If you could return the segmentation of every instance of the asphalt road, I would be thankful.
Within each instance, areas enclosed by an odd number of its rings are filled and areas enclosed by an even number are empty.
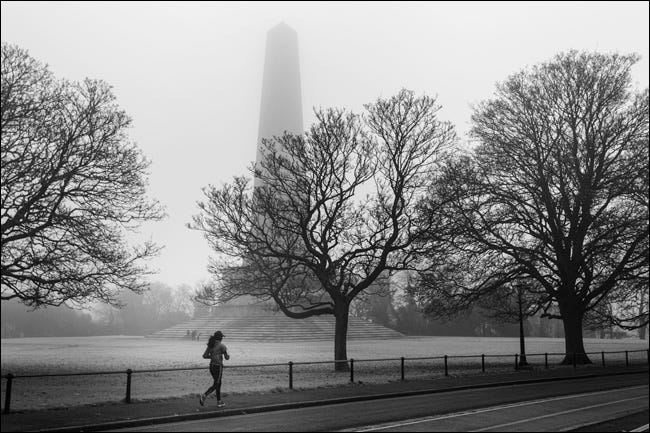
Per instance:
[[[368,426],[351,430],[360,432],[399,431],[555,431],[578,428],[586,424],[598,423],[607,419],[614,419],[631,412],[645,410],[648,406],[648,385],[632,387],[531,400],[527,401],[423,418],[405,420],[384,424]]]
[[[648,373],[630,375],[601,377],[590,379],[570,380],[459,391],[417,396],[393,398],[233,416],[126,429],[121,431],[364,431],[554,431],[581,427],[581,425],[597,423],[648,409]]]

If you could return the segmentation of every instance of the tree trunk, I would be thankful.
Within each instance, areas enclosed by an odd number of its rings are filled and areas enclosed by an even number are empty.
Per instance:
[[[582,328],[583,314],[568,308],[564,308],[560,307],[564,327],[565,341],[565,357],[561,364],[566,365],[574,364],[574,356],[575,358],[575,364],[592,364],[585,352],[583,340],[583,332]]]
[[[335,306],[335,360],[347,360],[347,335],[349,311],[349,305],[345,304],[346,305],[339,305]],[[349,371],[348,362],[337,362],[335,365],[335,371]]]

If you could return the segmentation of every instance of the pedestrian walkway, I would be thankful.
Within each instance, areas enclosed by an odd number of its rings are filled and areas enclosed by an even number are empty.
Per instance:
[[[217,401],[211,395],[203,408],[198,404],[198,395],[159,400],[135,401],[129,404],[114,402],[60,409],[24,411],[1,415],[1,428],[2,432],[47,430],[54,431],[93,431],[130,426],[258,412],[366,399],[381,398],[387,395],[443,392],[455,389],[495,386],[499,384],[518,382],[558,380],[574,377],[592,377],[596,375],[629,374],[635,372],[648,372],[648,368],[602,367],[592,367],[576,370],[569,368],[533,371],[525,370],[507,373],[443,377],[429,380],[409,380],[378,384],[351,383],[345,386],[329,387],[307,390],[243,394],[224,394],[226,408],[217,408]]]

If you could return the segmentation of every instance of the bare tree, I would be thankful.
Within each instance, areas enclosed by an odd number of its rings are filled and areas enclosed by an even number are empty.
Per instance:
[[[481,257],[474,257],[474,250],[470,249],[471,254],[463,254],[457,251],[453,256],[447,255],[447,261],[444,266],[434,266],[421,272],[417,281],[419,284],[408,287],[408,293],[416,299],[428,316],[435,318],[449,319],[476,310],[480,315],[494,319],[501,323],[518,323],[519,327],[520,350],[519,367],[528,365],[525,352],[524,320],[534,316],[548,304],[548,295],[536,281],[525,277],[520,268],[511,263],[496,260],[494,256],[488,255],[488,260],[481,262]]]
[[[144,293],[137,293],[130,291],[125,291],[119,295],[120,309],[104,303],[95,305],[93,309],[95,314],[105,331],[115,334],[136,335],[144,335],[167,328],[190,319],[192,307],[187,286],[180,286],[172,287],[160,282],[153,281],[149,285],[148,290]]]
[[[1,87],[1,185],[2,300],[17,299],[31,307],[97,300],[115,304],[117,294],[122,288],[140,292],[146,287],[140,278],[147,272],[140,262],[158,250],[151,242],[130,251],[123,238],[124,229],[135,229],[140,221],[162,218],[161,206],[145,198],[147,162],[136,146],[128,141],[126,131],[132,121],[116,104],[109,85],[101,81],[88,80],[78,83],[56,80],[46,66],[31,58],[27,52],[13,45],[2,43]]]
[[[607,55],[571,52],[557,56],[550,62],[514,75],[498,87],[494,98],[482,103],[474,110],[472,134],[480,142],[471,157],[458,159],[448,167],[446,189],[435,193],[456,197],[447,211],[456,219],[455,255],[450,256],[451,265],[481,269],[483,279],[456,289],[473,291],[485,284],[497,286],[510,269],[536,281],[548,295],[547,316],[562,318],[565,332],[566,363],[571,363],[575,353],[579,364],[590,362],[584,351],[582,332],[584,316],[606,299],[616,299],[620,307],[635,293],[638,282],[648,284],[648,90],[636,93],[631,88],[630,69],[637,60],[636,56]],[[553,314],[552,304],[557,306],[560,315]],[[637,314],[632,314],[630,323],[639,318]]]
[[[208,201],[199,204],[202,213],[194,218],[193,228],[203,230],[212,248],[220,255],[210,269],[217,281],[214,289],[206,289],[200,298],[218,301],[218,292],[227,298],[246,294],[273,300],[287,316],[299,319],[316,315],[330,314],[335,316],[335,360],[347,360],[346,344],[349,308],[352,301],[381,277],[414,266],[418,251],[416,239],[423,233],[415,209],[415,202],[426,187],[439,156],[455,139],[452,125],[437,120],[438,105],[433,97],[417,97],[410,91],[403,90],[395,96],[367,105],[364,118],[341,110],[317,111],[317,121],[304,136],[287,135],[264,141],[263,162],[254,170],[262,185],[252,191],[250,179],[240,178],[220,188],[210,187],[204,191]],[[346,363],[338,363],[337,369],[347,369]]]
[[[609,330],[612,337],[614,334],[614,330],[618,328],[625,330],[638,330],[639,338],[644,339],[644,329],[648,323],[647,298],[648,300],[648,285],[647,280],[640,279],[636,283],[631,282],[610,293],[594,308],[585,314],[585,325],[592,330]]]

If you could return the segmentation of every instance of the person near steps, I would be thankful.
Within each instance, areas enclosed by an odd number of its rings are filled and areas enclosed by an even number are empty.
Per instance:
[[[222,342],[224,336],[221,331],[216,331],[209,339],[203,357],[210,360],[210,364],[209,368],[213,379],[213,384],[200,396],[199,403],[203,406],[207,397],[211,392],[215,391],[217,399],[217,406],[222,407],[226,405],[221,398],[221,389],[223,370],[223,359],[229,360],[230,357],[228,353],[227,348]]]

